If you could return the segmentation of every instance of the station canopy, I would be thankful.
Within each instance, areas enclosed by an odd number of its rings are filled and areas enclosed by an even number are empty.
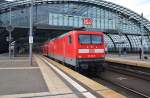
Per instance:
[[[121,47],[122,48],[127,48],[127,50],[132,51],[138,51],[141,46],[141,39],[143,39],[144,48],[147,52],[148,51],[150,50],[150,21],[140,15],[129,9],[119,5],[115,4],[114,3],[102,0],[15,0],[11,1],[3,1],[0,5],[0,27],[5,27],[8,25],[10,17],[9,18],[10,13],[10,9],[11,9],[12,21],[12,25],[16,28],[29,28],[29,9],[32,3],[33,7],[33,24],[36,29],[43,29],[70,30],[73,28],[77,28],[84,27],[88,30],[96,31],[100,31],[105,33],[105,42],[109,44],[108,45],[109,50],[116,51]],[[61,33],[56,33],[54,34],[58,35]]]

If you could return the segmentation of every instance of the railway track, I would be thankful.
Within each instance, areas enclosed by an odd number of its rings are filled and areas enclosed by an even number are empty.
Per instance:
[[[127,97],[125,98],[150,98],[149,96],[145,95],[134,90],[124,86],[116,84],[108,80],[100,78],[94,78],[93,80],[104,85],[105,86],[110,88],[111,89],[112,89],[117,92],[125,96]]]
[[[93,79],[98,82],[101,81],[107,82],[112,85],[115,86],[120,87],[118,88],[122,88],[125,89],[121,91],[122,93],[122,91],[127,93],[130,92],[135,93],[131,95],[133,95],[136,96],[134,94],[138,95],[141,97],[130,97],[133,98],[150,98],[150,97],[149,93],[150,95],[149,91],[144,92],[145,90],[138,89],[142,87],[137,85],[137,87],[133,86],[135,87],[131,87],[131,86],[126,84],[124,85],[123,83],[119,83],[115,81],[113,81],[110,79],[103,76],[104,77],[99,76],[101,77],[95,78]],[[124,80],[124,78],[121,79]],[[148,88],[147,89],[148,91]]]
[[[124,70],[120,68],[120,69],[117,67],[110,67],[109,69],[107,65],[106,71],[101,73],[97,78],[94,77],[89,74],[85,73],[80,73],[86,76],[91,78],[97,82],[101,83],[103,81],[111,84],[118,87],[120,88],[118,89],[122,88],[121,90],[126,93],[129,93],[125,95],[128,96],[133,96],[131,97],[126,97],[129,98],[150,98],[150,89],[149,91],[150,86],[149,77],[148,79],[149,73],[145,72],[138,72],[140,71],[136,72],[137,71],[130,69],[132,70]],[[122,81],[126,80],[127,81],[126,83],[124,82],[119,82],[112,80],[113,78],[119,80],[117,81]],[[116,77],[116,75],[111,77],[112,74],[113,73],[118,74]],[[134,83],[137,81],[135,80],[139,81],[135,86]],[[131,82],[130,80],[128,81],[127,77],[130,79],[131,77]],[[111,78],[107,78],[110,76]],[[128,76],[126,77],[124,77],[124,76]],[[125,83],[125,85],[123,84]],[[133,84],[133,87],[132,85]]]
[[[136,77],[146,80],[150,81],[150,78],[147,77],[150,77],[150,68],[146,68],[142,67],[134,66],[122,64],[112,63],[107,62],[105,63],[105,67],[108,71],[109,70],[117,72],[124,74],[131,75],[135,77]]]
[[[120,87],[124,89],[134,93],[141,96],[143,98],[150,98],[150,89],[149,91],[150,85],[150,73],[137,70],[129,69],[121,68],[117,66],[118,67],[114,66],[111,66],[107,65],[106,70],[106,71],[98,75],[98,76],[99,77],[94,80],[99,81],[99,79],[101,79],[115,85]]]
[[[106,70],[117,72],[123,74],[132,76],[145,80],[150,81],[150,78],[147,77],[150,77],[150,73],[146,72],[140,71],[129,69],[122,68],[113,66],[109,66],[111,67],[107,67]]]
[[[150,89],[149,91],[150,85],[149,80],[147,80],[143,78],[135,76],[134,75],[136,74],[129,74],[127,73],[131,71],[123,70],[117,71],[120,69],[111,67],[107,68],[109,67],[107,65],[106,71],[101,73],[102,74],[97,75],[99,76],[95,78],[96,77],[92,78],[94,77],[87,75],[89,74],[82,74],[85,75],[100,83],[101,83],[103,82],[101,81],[106,82],[116,87],[122,88],[121,90],[126,93],[126,96],[131,96],[133,97],[126,97],[129,98],[150,98]],[[135,83],[135,81],[137,82],[139,83]],[[130,94],[128,95],[128,93],[132,93]],[[150,74],[145,74],[148,75]],[[134,73],[133,71],[132,73]],[[130,79],[132,80],[129,80]],[[123,82],[124,81],[126,82]]]

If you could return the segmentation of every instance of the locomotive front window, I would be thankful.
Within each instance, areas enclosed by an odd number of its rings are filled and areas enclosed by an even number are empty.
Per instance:
[[[83,34],[79,35],[79,36],[78,40],[79,38],[79,43],[82,44],[98,44],[102,43],[102,36],[94,34]]]
[[[85,35],[87,34],[83,34],[78,36],[80,37],[78,39],[80,44],[91,44],[91,38],[89,34]]]
[[[91,35],[92,39],[92,44],[98,44],[102,43],[102,36],[96,35]]]

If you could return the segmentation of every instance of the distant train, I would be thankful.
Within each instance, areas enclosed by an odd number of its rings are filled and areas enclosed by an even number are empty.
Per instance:
[[[84,69],[85,70],[91,70],[96,72],[98,71],[102,71],[103,67],[103,63],[105,59],[105,50],[104,39],[104,35],[102,32],[84,31],[74,30],[60,36],[51,40],[45,42],[42,47],[42,54],[51,58],[53,58],[74,67],[75,69],[80,70]]]

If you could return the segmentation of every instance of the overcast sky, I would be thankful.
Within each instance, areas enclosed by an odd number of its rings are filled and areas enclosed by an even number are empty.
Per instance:
[[[134,12],[138,12],[136,13],[141,14],[143,12],[145,18],[149,19],[150,21],[150,0],[107,0],[105,1],[109,1],[123,6],[134,11]]]

